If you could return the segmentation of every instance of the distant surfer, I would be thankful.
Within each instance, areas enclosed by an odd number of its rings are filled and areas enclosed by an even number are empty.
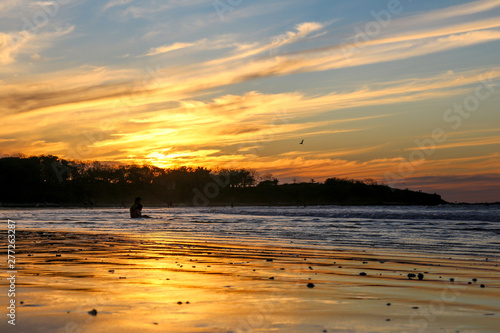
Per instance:
[[[138,198],[135,198],[134,203],[130,208],[130,214],[131,218],[150,218],[150,216],[146,215],[142,215],[142,210],[143,206],[141,202],[141,198],[140,197],[136,197]]]

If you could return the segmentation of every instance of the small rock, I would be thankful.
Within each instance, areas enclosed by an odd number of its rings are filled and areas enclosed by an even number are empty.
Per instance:
[[[450,282],[454,282],[456,280],[454,278],[450,278],[449,280]]]
[[[360,276],[366,276],[368,275],[364,272],[359,273]]]
[[[313,270],[313,268],[311,266],[307,267],[311,270]]]
[[[274,280],[274,277],[269,277],[270,280]]]
[[[417,276],[413,273],[409,273],[408,275],[407,273],[407,276],[410,280],[415,277]]]
[[[88,311],[88,315],[89,314],[93,316],[96,316],[97,315],[97,311],[98,310],[94,309],[90,311]]]
[[[177,302],[178,305],[182,305],[183,303],[180,301]]]
[[[388,303],[385,305],[390,306],[391,306],[391,303]]]
[[[477,282],[477,278],[473,278],[472,280],[473,282]]]
[[[424,276],[422,273],[420,273],[416,276],[418,276],[418,280],[423,280]]]
[[[272,259],[266,259],[267,262],[272,262],[274,260]]]
[[[483,284],[480,285],[481,288],[485,288],[485,285]]]
[[[307,286],[309,288],[313,288],[316,286],[312,283],[308,283]]]

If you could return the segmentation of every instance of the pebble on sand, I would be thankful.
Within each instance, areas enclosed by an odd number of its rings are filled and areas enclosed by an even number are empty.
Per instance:
[[[415,277],[416,277],[416,274],[412,273],[408,273],[410,274],[407,274],[407,276],[410,280]]]
[[[481,288],[485,288],[485,285],[483,284],[480,285]]]
[[[456,280],[454,278],[450,278],[449,280],[450,282],[454,282]]]
[[[89,314],[93,316],[96,316],[97,315],[97,311],[98,310],[94,309],[90,311],[88,311],[88,315]]]
[[[360,276],[364,276],[368,275],[364,272],[359,273]]]
[[[420,273],[417,275],[419,280],[423,280],[424,276],[424,274]]]
[[[314,288],[315,285],[312,283],[308,283],[307,286],[309,288]]]

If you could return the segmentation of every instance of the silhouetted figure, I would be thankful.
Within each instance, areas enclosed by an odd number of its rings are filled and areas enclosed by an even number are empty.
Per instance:
[[[299,144],[303,145],[304,141],[304,139],[302,139],[302,140]]]
[[[142,215],[142,210],[143,206],[141,202],[141,198],[140,197],[136,197],[134,201],[134,203],[130,208],[130,214],[131,218],[151,218],[147,215]]]

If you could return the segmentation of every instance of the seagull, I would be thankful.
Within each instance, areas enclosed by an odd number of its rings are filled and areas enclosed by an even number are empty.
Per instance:
[[[298,144],[301,144],[302,145],[304,141],[304,139],[302,139],[302,141]]]

